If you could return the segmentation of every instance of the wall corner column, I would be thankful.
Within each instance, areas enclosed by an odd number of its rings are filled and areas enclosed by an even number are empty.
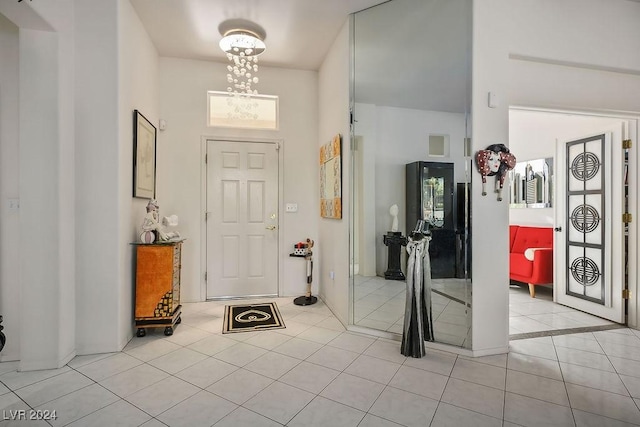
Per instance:
[[[493,189],[496,177],[488,177],[486,186],[488,195],[481,196],[481,178],[474,163],[472,175],[472,254],[473,288],[472,311],[472,348],[475,355],[504,353],[508,351],[509,321],[509,266],[508,241],[509,221],[508,200],[498,201]],[[508,29],[504,17],[508,9],[503,0],[473,0],[473,7],[472,128],[472,155],[494,143],[508,144],[508,53],[505,35]],[[496,95],[496,105],[489,108],[489,92]]]

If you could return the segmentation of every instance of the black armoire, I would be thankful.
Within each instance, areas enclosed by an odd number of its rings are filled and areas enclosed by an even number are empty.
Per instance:
[[[429,254],[431,262],[431,278],[451,278],[456,277],[456,223],[454,213],[454,163],[428,162],[418,161],[406,165],[406,221],[407,235],[413,230],[419,218],[425,221],[431,234],[431,241],[429,247]]]

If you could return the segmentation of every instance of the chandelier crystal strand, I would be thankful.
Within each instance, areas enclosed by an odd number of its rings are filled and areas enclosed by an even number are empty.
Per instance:
[[[258,55],[264,51],[265,47],[263,41],[253,35],[240,31],[230,34],[226,34],[219,46],[224,50],[230,63],[227,67],[227,91],[230,96],[227,102],[233,111],[228,114],[229,118],[254,119],[258,118],[256,111],[258,104],[251,96],[259,94],[254,87],[259,81],[257,74],[259,69],[258,64]]]

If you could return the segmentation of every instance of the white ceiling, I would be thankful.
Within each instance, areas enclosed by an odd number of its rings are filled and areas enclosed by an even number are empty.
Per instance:
[[[256,23],[266,31],[266,50],[259,58],[263,65],[306,70],[317,70],[349,14],[383,2],[386,0],[130,0],[161,56],[220,61],[226,61],[226,57],[218,46],[221,36],[218,30],[219,24],[228,19],[244,19]]]
[[[260,65],[307,70],[318,70],[332,43],[352,12],[365,11],[356,15],[356,47],[355,86],[356,101],[378,105],[461,113],[467,111],[470,101],[470,0],[181,0],[130,0],[161,56],[227,62],[226,57],[217,45],[222,37],[217,28],[222,22],[231,19],[250,20],[266,31],[266,50],[260,57]]]

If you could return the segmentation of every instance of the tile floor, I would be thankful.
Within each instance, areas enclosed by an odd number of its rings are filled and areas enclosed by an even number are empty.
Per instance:
[[[15,362],[0,363],[0,405],[3,417],[0,425],[35,426],[217,426],[419,426],[609,426],[640,425],[640,331],[622,329],[512,341],[509,354],[475,358],[429,349],[425,358],[414,359],[401,356],[398,342],[346,332],[322,301],[311,307],[297,307],[288,298],[276,299],[287,329],[221,335],[224,302],[184,304],[183,322],[171,337],[165,337],[159,329],[142,338],[133,338],[122,352],[77,357],[62,369],[19,373]],[[48,422],[10,421],[11,415],[28,409],[56,411],[57,419]]]
[[[510,333],[512,337],[524,334],[545,331],[551,331],[576,328],[614,326],[615,323],[553,302],[553,291],[551,287],[541,286],[536,286],[536,298],[530,298],[528,284],[512,284],[509,289],[510,307]]]

